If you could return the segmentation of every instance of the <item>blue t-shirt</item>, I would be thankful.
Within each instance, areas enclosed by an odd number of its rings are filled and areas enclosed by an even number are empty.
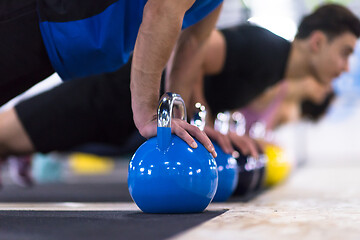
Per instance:
[[[143,10],[147,0],[66,0],[59,1],[47,0],[38,0],[40,21],[40,27],[44,43],[53,66],[55,70],[63,80],[67,80],[114,71],[118,69],[127,62],[129,57],[133,50],[140,25],[142,20]],[[194,4],[185,14],[182,28],[186,28],[198,22],[215,9],[223,0],[197,0]]]

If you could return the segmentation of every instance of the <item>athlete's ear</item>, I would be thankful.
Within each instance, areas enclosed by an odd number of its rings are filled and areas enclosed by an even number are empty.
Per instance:
[[[327,41],[327,38],[324,32],[317,30],[312,33],[311,34],[309,37],[310,48],[312,52],[318,52]]]

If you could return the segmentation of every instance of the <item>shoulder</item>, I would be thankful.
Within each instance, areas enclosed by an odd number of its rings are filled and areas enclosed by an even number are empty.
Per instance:
[[[290,42],[287,40],[262,27],[256,25],[250,24],[243,24],[230,28],[222,29],[221,32],[227,42],[234,42],[235,45],[240,43],[252,45],[256,45],[260,43],[263,46],[284,45],[285,46],[290,45]]]
[[[209,75],[219,73],[222,69],[225,61],[226,53],[226,49],[224,37],[219,31],[215,30],[211,33],[211,34],[206,44],[206,49],[204,61],[204,68],[205,74]]]
[[[241,36],[248,35],[246,36],[259,35],[269,35],[267,36],[276,35],[274,34],[268,30],[259,26],[251,24],[239,24],[239,25],[232,27],[221,29],[221,32],[226,36],[232,36],[237,35]]]

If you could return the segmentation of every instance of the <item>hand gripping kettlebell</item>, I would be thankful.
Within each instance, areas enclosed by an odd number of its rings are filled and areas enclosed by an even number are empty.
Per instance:
[[[173,113],[173,105],[177,106],[181,111],[181,119],[186,120],[186,111],[184,102],[179,94],[167,93],[162,96],[159,103],[157,119],[158,124],[157,131],[157,136],[150,139],[140,146],[133,156],[129,164],[128,175],[128,186],[130,194],[136,204],[143,212],[150,213],[189,213],[202,212],[209,204],[213,198],[217,189],[218,179],[215,160],[205,147],[196,140],[198,147],[194,149],[177,136],[171,133],[171,120]]]

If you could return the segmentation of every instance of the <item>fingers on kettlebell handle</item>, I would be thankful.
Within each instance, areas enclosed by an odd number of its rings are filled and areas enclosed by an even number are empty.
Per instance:
[[[212,154],[214,158],[218,155],[217,154],[211,141],[210,140],[205,133],[201,131],[198,127],[191,125],[184,121],[180,120],[176,126],[174,123],[173,128],[174,133],[184,140],[184,141],[192,147],[196,149],[197,145],[194,139],[195,138],[202,144],[203,144],[206,149]]]
[[[197,143],[195,141],[185,129],[179,126],[173,126],[172,129],[173,132],[182,139],[190,146],[193,148],[197,148]]]

